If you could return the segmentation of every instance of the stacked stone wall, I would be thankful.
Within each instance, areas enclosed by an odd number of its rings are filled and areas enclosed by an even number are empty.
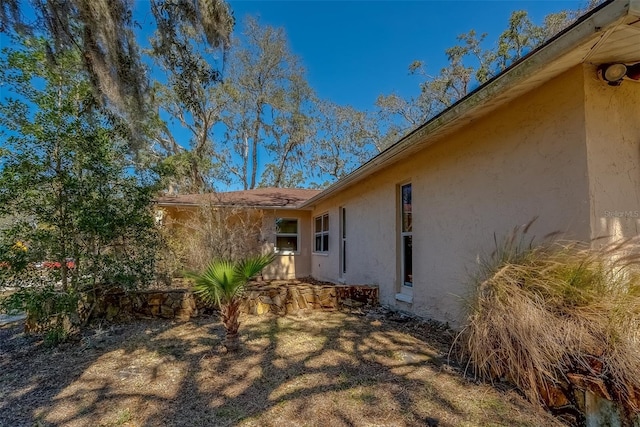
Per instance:
[[[334,310],[344,307],[353,307],[378,304],[378,288],[373,286],[316,284],[300,282],[275,282],[254,282],[247,287],[243,311],[248,314],[259,315],[270,313],[281,315],[292,314],[302,310]],[[132,318],[174,318],[178,320],[188,320],[211,308],[187,289],[156,291],[119,292],[109,293],[101,297],[92,316],[109,320],[122,320]]]

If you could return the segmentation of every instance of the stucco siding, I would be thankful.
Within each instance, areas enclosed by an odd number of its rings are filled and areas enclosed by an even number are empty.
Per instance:
[[[390,181],[384,177],[374,176],[359,186],[346,190],[330,200],[318,205],[313,212],[314,217],[328,212],[330,217],[329,238],[329,251],[325,254],[313,253],[311,261],[312,275],[318,279],[336,282],[341,281],[352,284],[364,284],[379,285],[381,301],[391,301],[395,293],[393,285],[396,279],[396,256],[395,181]],[[341,241],[339,215],[340,206],[346,208],[346,273],[340,278],[340,247]]]
[[[263,229],[265,232],[265,245],[268,251],[273,251],[275,240],[275,222],[277,218],[283,218],[298,219],[298,251],[293,254],[279,254],[274,262],[263,271],[263,277],[268,280],[273,279],[291,279],[299,277],[311,276],[310,260],[311,248],[311,237],[310,232],[311,226],[310,215],[310,211],[292,210],[264,210]]]
[[[585,140],[583,67],[576,67],[444,140],[437,142],[409,159],[393,165],[369,177],[366,183],[357,185],[317,205],[312,215],[328,210],[337,223],[338,205],[347,207],[348,263],[345,281],[380,285],[381,302],[411,310],[421,315],[456,323],[462,316],[462,297],[467,293],[470,276],[475,272],[477,255],[492,252],[494,232],[500,239],[512,229],[539,215],[531,233],[540,237],[554,231],[565,231],[569,237],[586,239],[590,237],[589,194]],[[395,300],[399,288],[397,210],[397,185],[409,181],[413,188],[413,299],[410,305]],[[338,280],[338,241],[336,237],[326,257],[312,256],[312,274],[325,279]],[[332,235],[338,236],[338,229],[331,229]]]
[[[608,86],[597,78],[595,67],[585,65],[585,97],[587,125],[586,136],[588,159],[591,208],[592,238],[609,236],[609,240],[636,236],[640,229],[640,82],[625,81],[619,86]]]

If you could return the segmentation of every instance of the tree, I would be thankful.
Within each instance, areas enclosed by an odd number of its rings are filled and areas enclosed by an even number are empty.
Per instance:
[[[167,123],[161,120],[156,140],[159,144],[158,153],[171,173],[172,183],[185,193],[197,193],[212,190],[214,178],[225,178],[216,172],[225,158],[225,153],[214,142],[213,128],[221,120],[220,116],[224,106],[220,85],[222,77],[220,70],[223,59],[219,48],[222,43],[226,47],[230,39],[211,38],[201,20],[192,18],[198,10],[184,1],[152,1],[152,11],[157,21],[157,29],[152,37],[150,54],[155,62],[166,75],[166,81],[154,83],[155,102],[161,113],[165,113],[173,123],[173,131],[169,130]],[[173,134],[177,125],[189,133],[188,145],[177,141]]]
[[[206,301],[213,303],[219,307],[222,322],[225,329],[225,345],[228,351],[235,351],[238,347],[238,338],[240,307],[242,300],[242,294],[250,279],[259,273],[275,259],[275,255],[271,253],[247,258],[237,261],[216,260],[211,262],[204,272],[191,275],[195,282],[195,292]]]
[[[133,2],[129,0],[1,0],[0,5],[0,31],[17,34],[21,37],[42,36],[47,60],[55,64],[58,53],[73,49],[80,57],[96,99],[103,105],[111,106],[115,112],[127,118],[128,129],[130,133],[129,144],[135,144],[134,148],[139,148],[144,139],[138,137],[138,131],[148,114],[148,77],[140,55],[140,51],[134,32],[136,24],[133,19]],[[227,4],[222,0],[155,0],[153,4],[159,27],[163,27],[164,45],[170,48],[167,55],[181,54],[172,32],[166,30],[187,22],[204,34],[209,46],[226,48],[234,21]],[[21,13],[30,6],[32,13]]]
[[[543,43],[572,22],[575,18],[596,5],[598,1],[592,0],[586,8],[575,12],[563,11],[546,16],[542,25],[535,25],[530,19],[526,11],[516,11],[511,14],[507,29],[501,33],[493,50],[483,48],[487,34],[478,35],[474,29],[457,37],[459,43],[445,50],[448,63],[435,75],[427,74],[424,61],[414,61],[409,67],[409,72],[423,78],[419,85],[420,93],[417,97],[405,99],[395,94],[380,96],[376,103],[380,119],[384,142],[388,144],[396,141],[400,137],[425,122],[464,97],[475,87],[486,82],[501,72],[520,58]]]
[[[317,128],[310,156],[310,161],[315,178],[336,180],[342,178],[383,149],[383,144],[380,139],[376,123],[366,112],[360,111],[350,106],[341,106],[325,100],[318,100]]]
[[[313,93],[304,76],[304,70],[298,58],[289,51],[285,34],[281,28],[263,27],[254,18],[248,18],[245,23],[245,45],[237,44],[230,50],[227,79],[224,86],[229,100],[229,109],[225,112],[226,140],[240,161],[232,163],[228,170],[238,178],[245,189],[253,189],[258,185],[259,155],[267,155],[270,161],[265,164],[266,171],[260,184],[276,186],[300,184],[291,179],[291,164],[301,159],[304,154],[302,147],[310,138],[312,130],[310,114]]]
[[[75,50],[58,51],[54,63],[45,61],[47,44],[43,39],[26,38],[19,48],[5,50],[0,61],[0,81],[11,96],[0,107],[0,125],[4,126],[6,139],[0,158],[0,217],[13,216],[13,224],[3,230],[0,239],[5,246],[24,245],[25,262],[18,265],[9,263],[0,276],[4,286],[10,278],[29,276],[32,283],[12,301],[20,305],[20,297],[51,291],[60,283],[62,293],[77,299],[81,292],[97,293],[108,287],[133,287],[145,285],[153,276],[154,256],[156,232],[150,206],[155,190],[153,175],[136,173],[128,156],[128,144],[120,119],[104,110],[94,96],[89,75],[83,68],[80,56]],[[49,274],[39,274],[33,266],[47,260],[53,271]]]

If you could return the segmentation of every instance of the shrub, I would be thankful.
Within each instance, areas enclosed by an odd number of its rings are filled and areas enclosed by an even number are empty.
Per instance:
[[[264,250],[264,236],[271,232],[264,227],[263,212],[258,209],[229,206],[218,206],[216,197],[212,194],[212,199],[193,210],[185,211],[180,219],[168,217],[162,227],[163,243],[157,256],[159,261],[157,275],[169,282],[168,278],[179,274],[184,271],[198,271],[206,269],[212,259],[223,259],[233,261],[238,261],[247,257],[259,255]]]
[[[640,412],[638,405],[640,394],[640,283],[635,241],[620,242],[595,249],[583,243],[549,240],[537,246],[527,239],[528,225],[517,229],[497,247],[493,254],[482,261],[480,274],[475,282],[474,292],[469,302],[469,313],[466,324],[459,337],[461,355],[478,376],[490,380],[502,379],[513,383],[533,402],[549,403],[549,391],[551,387],[562,390],[567,399],[576,406],[573,390],[576,385],[571,376],[577,375],[604,386],[598,393],[603,397],[619,402],[629,414]]]
[[[194,281],[194,289],[196,294],[203,298],[206,302],[214,304],[220,308],[220,315],[225,331],[225,345],[228,351],[235,351],[238,347],[238,336],[240,308],[243,298],[243,293],[250,279],[258,274],[275,259],[275,254],[269,253],[235,261],[223,260],[213,260],[202,273],[193,273],[189,275]]]
[[[43,287],[33,288],[24,287],[4,298],[0,299],[0,312],[4,311],[9,313],[24,312],[28,313],[25,329],[28,332],[45,334],[45,345],[54,345],[66,340],[76,330],[80,323],[79,312],[79,294],[72,290],[56,290],[53,285],[47,285]]]
[[[48,52],[42,39],[22,38],[0,56],[0,79],[13,101],[0,104],[0,125],[6,133],[0,151],[0,288],[19,288],[13,300],[6,302],[14,308],[25,310],[43,332],[51,330],[55,341],[65,337],[51,324],[54,314],[61,323],[70,311],[58,305],[57,298],[74,298],[77,302],[71,305],[77,312],[79,295],[98,294],[114,287],[127,290],[145,286],[153,279],[157,233],[151,209],[152,198],[160,185],[155,171],[135,169],[137,155],[129,149],[132,142],[125,123],[104,108],[91,90],[90,77],[83,71],[82,58],[74,51],[59,51],[54,61],[47,61]]]

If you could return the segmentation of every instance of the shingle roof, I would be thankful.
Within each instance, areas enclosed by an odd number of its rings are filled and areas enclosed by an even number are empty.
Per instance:
[[[259,188],[251,190],[211,193],[178,195],[174,196],[163,196],[156,199],[156,203],[160,206],[194,206],[208,204],[219,206],[236,206],[270,208],[295,208],[307,200],[321,192],[321,190],[282,188]]]

